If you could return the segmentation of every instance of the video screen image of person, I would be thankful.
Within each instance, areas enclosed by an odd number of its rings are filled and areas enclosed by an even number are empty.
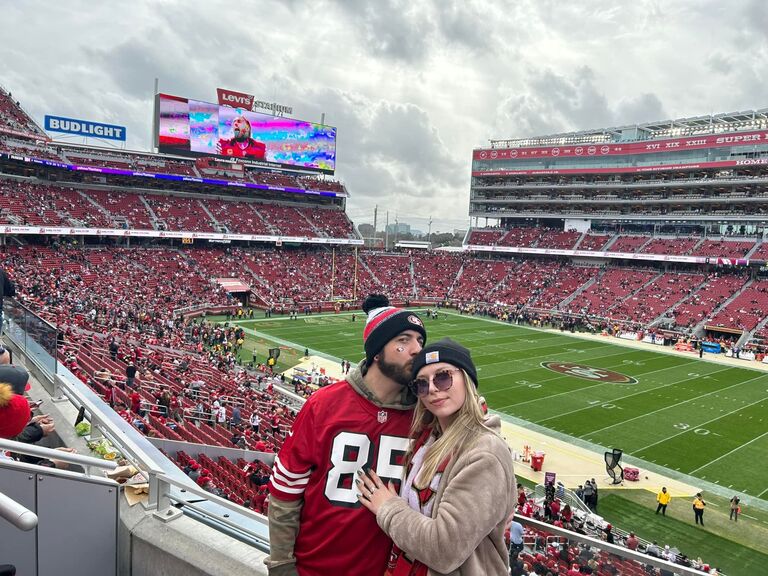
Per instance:
[[[232,133],[233,137],[231,139],[221,138],[217,145],[217,154],[225,156],[263,160],[265,159],[266,147],[264,143],[258,142],[251,138],[251,123],[243,116],[237,116],[232,122]]]

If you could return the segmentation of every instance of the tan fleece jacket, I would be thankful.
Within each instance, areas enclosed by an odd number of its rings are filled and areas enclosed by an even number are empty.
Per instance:
[[[393,498],[383,504],[377,514],[377,522],[396,544],[410,556],[428,565],[430,576],[452,575],[473,576],[506,576],[508,572],[508,553],[504,540],[505,523],[515,507],[516,483],[510,450],[503,438],[489,431],[482,433],[471,447],[448,465],[441,478],[431,519],[412,509],[403,498]],[[498,416],[492,416],[486,424],[498,426]]]

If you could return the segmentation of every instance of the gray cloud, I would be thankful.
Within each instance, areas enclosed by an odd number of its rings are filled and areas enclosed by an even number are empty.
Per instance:
[[[318,121],[322,112],[339,130],[337,175],[349,186],[349,213],[367,219],[375,203],[413,219],[433,216],[451,224],[467,219],[471,149],[491,138],[509,138],[762,107],[768,103],[768,4],[761,0],[729,3],[713,0],[640,0],[636,2],[527,0],[512,3],[492,0],[444,0],[359,2],[355,0],[254,0],[241,7],[219,0],[202,3],[139,0],[129,3],[96,3],[79,0],[13,2],[0,0],[2,81],[39,121],[48,112],[128,125],[130,148],[148,149],[152,106],[150,90],[156,75],[164,91],[201,99],[214,99],[217,86],[250,92],[294,106],[297,117]]]

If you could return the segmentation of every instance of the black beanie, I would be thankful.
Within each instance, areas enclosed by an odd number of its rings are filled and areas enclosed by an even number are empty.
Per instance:
[[[388,342],[404,331],[413,330],[421,334],[425,342],[427,337],[423,322],[414,312],[390,306],[389,301],[384,295],[372,294],[364,302],[362,308],[368,314],[363,334],[367,366],[371,365],[375,356],[381,351]]]
[[[470,352],[467,348],[454,341],[449,338],[444,338],[434,343],[424,347],[420,353],[416,356],[413,363],[412,374],[413,378],[416,378],[417,374],[424,366],[441,362],[450,364],[456,367],[463,369],[470,377],[477,389],[478,383],[477,370],[472,360]]]

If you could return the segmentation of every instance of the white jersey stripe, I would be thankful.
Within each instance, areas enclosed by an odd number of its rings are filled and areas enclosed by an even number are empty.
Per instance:
[[[309,478],[300,479],[296,480],[291,480],[286,478],[280,474],[277,470],[273,470],[272,478],[273,482],[288,486],[305,486],[308,484]]]
[[[308,478],[311,474],[311,469],[306,471],[305,473],[294,473],[286,469],[282,464],[277,456],[275,458],[275,464],[274,468],[280,471],[281,474],[290,478],[296,479],[303,478]]]

